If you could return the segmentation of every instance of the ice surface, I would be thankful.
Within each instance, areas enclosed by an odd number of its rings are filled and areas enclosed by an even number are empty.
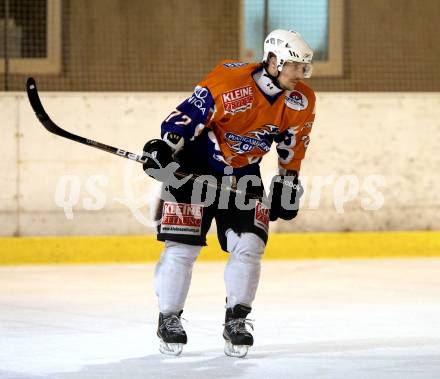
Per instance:
[[[93,265],[0,267],[0,379],[19,379],[50,378],[70,379],[137,378],[333,378],[381,379],[440,378],[440,260],[436,259],[406,260],[325,260],[303,261],[264,261],[259,291],[250,318],[255,319],[255,344],[244,359],[226,357],[223,352],[222,324],[224,315],[223,263],[196,263],[192,284],[183,317],[189,341],[180,357],[170,357],[159,354],[156,334],[157,304],[152,285],[154,265]]]

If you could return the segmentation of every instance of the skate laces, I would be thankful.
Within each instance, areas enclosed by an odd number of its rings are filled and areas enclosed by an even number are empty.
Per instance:
[[[246,330],[246,326],[249,326],[253,331],[254,329],[252,322],[256,320],[244,318],[235,318],[237,319],[232,319],[224,323],[223,326],[230,327],[232,333],[249,333],[247,329]]]
[[[169,331],[175,333],[182,334],[184,331],[180,318],[178,316],[173,314],[173,315],[168,316],[163,322],[162,327],[167,329]]]

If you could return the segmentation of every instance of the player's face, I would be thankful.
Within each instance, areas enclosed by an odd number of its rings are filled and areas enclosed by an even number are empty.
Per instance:
[[[304,79],[304,75],[306,68],[306,64],[298,62],[287,62],[283,64],[283,68],[278,77],[279,82],[281,87],[286,90],[293,90],[298,82]]]

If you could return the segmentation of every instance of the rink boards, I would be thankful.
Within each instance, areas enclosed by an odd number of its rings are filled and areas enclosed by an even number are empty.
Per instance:
[[[306,192],[301,200],[299,216],[292,222],[273,222],[270,231],[288,233],[408,230],[440,230],[440,176],[435,174],[440,166],[438,143],[439,118],[435,110],[440,102],[440,93],[340,93],[322,92],[317,94],[317,113],[306,158],[301,169],[301,180]],[[0,237],[29,236],[140,235],[153,234],[155,230],[150,217],[154,210],[160,185],[142,172],[140,164],[49,134],[37,120],[23,92],[0,94],[0,112],[3,116],[0,137],[4,147],[0,152]],[[133,152],[140,152],[146,140],[159,137],[159,123],[190,93],[79,93],[43,92],[40,97],[52,119],[70,132]],[[266,189],[277,169],[277,152],[273,149],[262,161],[261,170]]]
[[[269,240],[265,254],[265,259],[321,259],[344,258],[372,258],[431,257],[440,256],[440,232],[427,231],[423,232],[367,232],[345,233],[287,233],[271,234]],[[154,235],[147,236],[53,237],[8,237],[0,238],[0,264],[33,264],[70,263],[108,263],[131,262],[149,262],[157,260],[163,247],[162,243],[157,241]],[[227,256],[221,249],[214,234],[209,234],[208,239],[208,246],[202,249],[199,260],[207,261],[224,260]]]

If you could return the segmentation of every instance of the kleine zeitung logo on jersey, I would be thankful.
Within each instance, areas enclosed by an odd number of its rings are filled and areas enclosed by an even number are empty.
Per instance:
[[[243,112],[251,108],[254,98],[253,90],[252,86],[247,86],[239,88],[221,94],[221,96],[225,111],[225,113],[235,114],[237,112]]]
[[[201,222],[203,215],[203,205],[168,202],[164,202],[162,212],[160,231],[162,233],[184,234],[189,235],[200,235],[201,231]]]
[[[267,232],[268,230],[270,218],[270,208],[266,207],[262,202],[258,201],[257,200],[255,207],[255,212],[254,225],[260,228],[261,228]]]
[[[307,108],[308,104],[308,100],[306,96],[301,93],[301,92],[294,90],[288,95],[286,95],[285,100],[285,104],[290,108],[297,111],[301,111]]]

